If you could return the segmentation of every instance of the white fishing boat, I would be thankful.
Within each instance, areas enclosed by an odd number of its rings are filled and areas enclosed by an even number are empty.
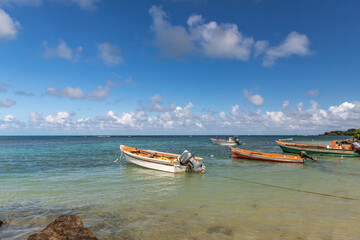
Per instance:
[[[202,162],[203,158],[196,158],[189,152],[185,150],[181,155],[174,154],[161,152],[150,150],[145,150],[122,145],[120,145],[120,149],[126,161],[143,167],[157,170],[162,171],[176,173],[188,171],[205,172],[205,167]]]
[[[225,146],[231,146],[240,145],[241,143],[236,137],[234,138],[230,138],[227,140],[218,139],[210,138],[210,139],[213,143],[213,144]]]

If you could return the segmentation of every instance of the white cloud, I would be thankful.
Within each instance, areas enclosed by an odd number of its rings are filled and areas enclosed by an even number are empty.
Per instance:
[[[80,56],[83,50],[83,49],[81,46],[77,47],[74,51],[66,45],[68,44],[62,40],[60,40],[58,46],[54,48],[49,48],[47,42],[44,42],[43,44],[45,48],[45,52],[43,53],[43,57],[49,58],[58,57],[63,58],[68,60],[72,60],[77,61]]]
[[[300,34],[296,32],[291,32],[287,37],[283,43],[276,47],[272,47],[267,49],[265,53],[265,56],[263,61],[263,65],[266,66],[273,66],[278,58],[282,58],[291,56],[292,55],[296,55],[305,56],[310,54],[311,52],[309,49],[310,42],[308,38],[305,34]]]
[[[203,22],[203,19],[201,15],[193,15],[189,17],[187,21],[187,23],[189,26],[193,26]]]
[[[105,65],[110,66],[119,65],[117,64],[123,63],[123,59],[121,55],[121,50],[117,46],[113,45],[110,43],[100,43],[102,44],[98,44],[98,56],[105,64]]]
[[[360,109],[360,106],[356,104],[347,102],[345,102],[338,106],[331,106],[328,111],[329,111],[330,115],[331,113],[334,117],[339,118],[345,120],[351,117],[352,117],[353,112],[359,113]]]
[[[66,112],[57,112],[57,113],[53,115],[49,115],[45,117],[44,121],[48,124],[57,124],[61,125],[65,123],[65,122],[69,120],[70,116],[70,114]]]
[[[7,99],[3,101],[0,101],[0,107],[6,107],[8,108],[14,106],[16,103],[17,102],[11,99]]]
[[[4,122],[11,122],[16,121],[16,118],[12,115],[6,115],[4,118]]]
[[[110,93],[110,88],[107,86],[98,86],[97,89],[93,90],[89,96],[90,99],[93,100],[102,100],[106,98]]]
[[[83,10],[87,10],[89,11],[94,10],[97,8],[97,4],[101,1],[99,0],[47,0],[45,1],[52,2],[57,2],[67,4],[74,4],[78,6]],[[45,0],[0,0],[0,6],[2,5],[6,5],[10,6],[14,5],[23,6],[27,6],[38,7],[42,5]]]
[[[312,96],[320,96],[320,95],[319,91],[315,90],[308,90],[306,93],[307,95]]]
[[[253,46],[254,42],[253,38],[244,37],[242,33],[240,33],[236,24],[219,24],[214,21],[212,21],[206,24],[194,24],[190,26],[190,31],[197,44],[200,44],[201,48],[200,51],[206,56],[213,58],[224,58],[241,60],[246,61],[248,60],[250,55],[252,46]]]
[[[194,51],[194,47],[192,42],[192,38],[185,28],[181,26],[172,26],[166,19],[167,16],[161,7],[153,6],[148,10],[153,20],[152,29],[155,34],[155,44],[160,48],[163,55],[168,56],[175,58],[180,58],[186,56]]]
[[[189,55],[198,55],[205,56],[210,58],[233,59],[244,61],[248,61],[252,53],[255,59],[263,54],[263,66],[274,66],[276,59],[297,55],[304,56],[310,54],[309,46],[310,42],[306,35],[295,32],[291,32],[287,37],[283,43],[275,47],[269,47],[269,42],[265,40],[256,41],[251,37],[247,37],[239,30],[237,25],[233,23],[220,23],[213,21],[206,23],[201,15],[191,15],[187,21],[187,28],[179,25],[172,25],[162,8],[154,5],[149,10],[153,22],[151,27],[155,35],[155,45],[159,47],[162,55],[174,58],[182,58]]]
[[[46,90],[46,94],[49,95],[57,97],[64,97],[72,99],[83,99],[86,97],[86,93],[81,90],[82,89],[78,87],[74,88],[70,87],[66,87],[61,90],[60,90],[53,88],[47,88]]]
[[[236,59],[245,61],[248,60],[254,40],[243,36],[236,24],[219,24],[214,21],[207,23],[203,23],[203,19],[201,15],[193,15],[189,17],[187,22],[189,29],[181,26],[173,26],[167,19],[166,13],[162,9],[161,7],[153,6],[148,10],[153,19],[152,29],[155,34],[155,44],[160,47],[162,54],[170,57],[179,58],[192,54],[196,52],[211,58],[223,58]]]
[[[32,123],[36,123],[40,122],[42,117],[41,113],[35,110],[34,111],[30,113],[30,122]]]
[[[174,101],[169,107],[163,106],[163,97],[160,95],[158,94],[151,97],[151,104],[150,106],[146,106],[142,107],[143,110],[151,112],[166,112],[174,110],[175,108],[176,103]]]
[[[244,93],[244,97],[251,103],[255,106],[263,106],[264,104],[264,98],[263,98],[258,94],[252,95],[252,92],[245,89],[243,92]]]
[[[264,53],[268,46],[269,46],[269,42],[264,40],[262,41],[257,41],[254,46],[255,48],[254,56],[255,58]]]
[[[20,23],[18,21],[14,21],[4,10],[0,9],[0,39],[14,39],[16,36],[18,32],[18,31],[21,27]]]
[[[0,120],[0,129],[22,128],[22,132],[33,129],[42,130],[42,132],[52,133],[56,131],[62,134],[89,133],[98,132],[118,134],[155,134],[213,134],[240,132],[244,134],[312,134],[321,133],[326,129],[330,130],[345,129],[356,127],[359,125],[360,113],[360,102],[344,102],[338,105],[331,106],[326,109],[321,109],[316,101],[311,101],[311,107],[306,109],[300,108],[293,109],[288,107],[286,111],[279,110],[262,112],[258,110],[253,112],[247,109],[239,109],[238,105],[230,106],[227,113],[222,111],[218,114],[195,114],[193,109],[196,107],[191,102],[184,106],[175,106],[172,110],[157,113],[141,110],[117,113],[112,110],[107,111],[104,115],[93,117],[84,117],[76,119],[75,115],[72,115],[65,111],[62,111],[42,117],[40,112],[34,111],[30,114],[29,122],[23,122],[18,120],[12,115],[6,115],[6,117]]]
[[[283,102],[282,109],[285,109],[289,107],[290,103],[288,100],[284,100]]]

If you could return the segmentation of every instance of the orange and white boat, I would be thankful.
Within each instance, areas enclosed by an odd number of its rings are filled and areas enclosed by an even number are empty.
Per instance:
[[[213,143],[213,144],[225,146],[232,146],[239,145],[242,143],[236,138],[238,137],[233,137],[235,138],[230,138],[227,140],[218,139],[210,138],[210,139]]]
[[[297,156],[281,154],[265,153],[260,152],[252,151],[230,147],[232,155],[234,158],[238,158],[254,160],[265,161],[279,162],[290,163],[304,163],[305,158],[308,158],[313,159],[309,156],[305,154],[307,153],[303,153],[302,156]]]
[[[161,152],[157,151],[140,149],[122,145],[120,145],[120,149],[126,161],[143,167],[162,171],[175,173],[189,171],[205,172],[205,166],[202,162],[203,158],[196,158],[189,152],[185,150],[182,155]]]

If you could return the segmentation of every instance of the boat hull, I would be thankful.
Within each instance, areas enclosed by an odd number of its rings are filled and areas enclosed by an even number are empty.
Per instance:
[[[142,167],[161,171],[175,173],[184,172],[186,171],[186,167],[182,166],[178,163],[174,163],[162,161],[155,161],[149,158],[139,156],[127,152],[123,152],[124,154],[125,160],[129,163],[131,163]]]
[[[278,143],[283,152],[293,153],[297,153],[298,154],[302,152],[300,151],[304,151],[308,154],[327,155],[338,156],[342,156],[355,157],[359,155],[355,152],[350,150],[332,149],[325,149],[327,148],[322,149],[307,147],[301,147],[297,146],[285,145]]]
[[[212,143],[216,145],[227,146],[233,146],[237,145],[237,143],[228,141],[215,139],[211,139]]]
[[[127,162],[146,168],[167,172],[176,173],[188,171],[194,169],[196,165],[195,162],[189,167],[189,164],[183,165],[180,164],[179,159],[180,155],[149,150],[138,149],[122,145],[121,144],[120,149],[122,151],[122,155]],[[200,169],[195,169],[198,172],[205,172],[205,166],[201,164],[198,164]],[[192,160],[198,162],[204,159],[196,157]]]
[[[231,148],[231,151],[233,158],[239,158],[252,160],[263,161],[275,162],[290,163],[304,163],[304,159],[299,156],[292,156],[280,154],[274,154],[264,153],[252,151],[242,150],[234,148]]]

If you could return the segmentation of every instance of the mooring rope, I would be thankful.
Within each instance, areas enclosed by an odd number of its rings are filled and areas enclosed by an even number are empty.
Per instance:
[[[212,175],[218,177],[244,182],[253,184],[265,186],[275,188],[293,191],[298,192],[306,193],[320,196],[331,197],[341,199],[357,201],[360,201],[360,199],[356,198],[349,197],[343,196],[334,195],[323,193],[315,192],[306,190],[296,189],[288,187],[279,186],[270,184],[262,183],[249,180],[242,179],[233,177],[223,176],[212,173],[207,173],[209,172],[205,173],[208,175]]]

